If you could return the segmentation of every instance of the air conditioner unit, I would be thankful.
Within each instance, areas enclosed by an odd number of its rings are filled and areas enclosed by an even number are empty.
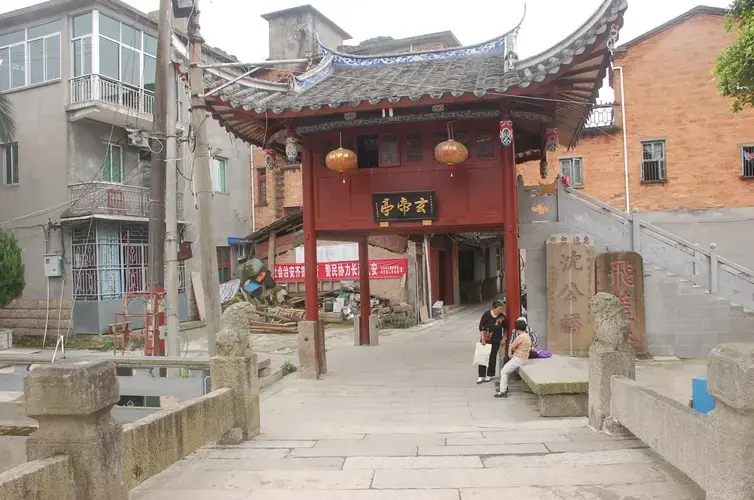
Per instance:
[[[148,139],[141,134],[129,134],[128,138],[129,140],[129,145],[135,147],[148,147]]]

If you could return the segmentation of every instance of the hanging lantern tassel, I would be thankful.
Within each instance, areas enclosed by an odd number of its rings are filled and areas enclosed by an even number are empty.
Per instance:
[[[499,124],[500,128],[499,133],[500,140],[503,147],[511,147],[513,144],[513,124],[512,120],[501,120]]]
[[[559,136],[557,128],[548,128],[545,132],[545,147],[546,151],[551,152],[556,152],[559,145]]]

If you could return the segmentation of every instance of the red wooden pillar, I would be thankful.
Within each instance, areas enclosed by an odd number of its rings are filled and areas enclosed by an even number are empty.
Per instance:
[[[316,206],[314,192],[314,156],[312,148],[305,144],[302,153],[303,214],[304,246],[305,280],[305,305],[306,321],[318,321],[318,293],[317,264],[317,243],[315,223]]]
[[[368,252],[369,246],[366,238],[361,238],[358,243],[359,261],[359,269],[360,275],[359,279],[360,297],[360,345],[370,345],[370,325],[371,303],[370,280],[369,257]]]
[[[506,313],[509,325],[509,331],[513,330],[517,318],[521,315],[520,278],[520,267],[518,241],[518,218],[517,195],[517,182],[515,156],[515,143],[508,146],[501,145],[502,170],[503,180],[502,192],[504,207],[503,223],[504,227],[504,263],[507,306]],[[507,108],[504,104],[501,108],[501,120],[510,120]]]

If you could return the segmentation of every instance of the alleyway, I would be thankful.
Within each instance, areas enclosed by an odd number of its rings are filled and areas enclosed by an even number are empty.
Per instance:
[[[585,500],[688,500],[705,498],[702,492],[637,440],[609,438],[587,430],[584,419],[540,419],[532,395],[520,392],[520,385],[514,385],[509,400],[492,399],[493,384],[475,385],[475,371],[471,362],[477,319],[482,309],[468,309],[434,325],[381,337],[379,347],[334,346],[328,353],[329,373],[319,382],[287,378],[262,393],[262,435],[240,446],[204,448],[131,492],[131,500],[211,499],[216,500],[486,500],[513,498],[520,500],[580,499]]]

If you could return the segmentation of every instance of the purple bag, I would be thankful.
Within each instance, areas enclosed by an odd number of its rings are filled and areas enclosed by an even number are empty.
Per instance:
[[[533,349],[536,351],[537,355],[536,357],[539,359],[549,358],[552,357],[552,353],[546,350],[542,349]]]

